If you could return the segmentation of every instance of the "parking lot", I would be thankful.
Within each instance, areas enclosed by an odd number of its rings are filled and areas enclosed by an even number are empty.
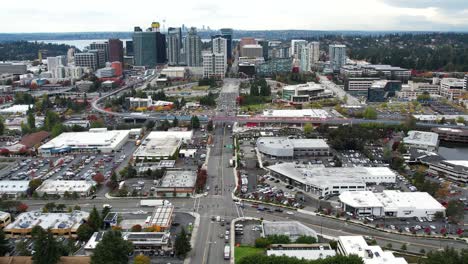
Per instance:
[[[261,222],[259,221],[255,221],[249,220],[247,221],[237,221],[236,223],[237,227],[235,227],[235,231],[236,229],[238,230],[235,235],[235,244],[248,245],[253,245],[255,244],[255,240],[260,237],[261,233]],[[242,233],[239,231],[242,230]]]

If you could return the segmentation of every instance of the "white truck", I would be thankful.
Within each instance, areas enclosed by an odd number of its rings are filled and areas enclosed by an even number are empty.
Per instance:
[[[145,207],[153,207],[167,205],[171,205],[171,203],[167,200],[157,199],[154,199],[150,200],[140,200],[140,206]]]

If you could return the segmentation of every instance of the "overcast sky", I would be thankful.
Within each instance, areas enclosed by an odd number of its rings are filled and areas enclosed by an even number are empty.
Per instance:
[[[134,26],[141,26],[145,28],[153,21],[166,21],[165,26],[195,26],[200,28],[204,25],[215,29],[226,27],[237,29],[257,29],[261,30],[284,29],[337,30],[417,30],[468,31],[468,0],[292,0],[236,0],[232,1],[214,0],[83,0],[74,1],[53,0],[1,0],[0,23],[0,33],[23,32],[74,32],[97,31],[132,31]]]

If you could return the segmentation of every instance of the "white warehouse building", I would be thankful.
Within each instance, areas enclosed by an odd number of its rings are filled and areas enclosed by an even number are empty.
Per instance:
[[[317,166],[301,165],[293,163],[281,163],[267,167],[271,174],[282,179],[284,182],[308,192],[321,196],[336,195],[348,191],[362,191],[366,190],[366,185],[372,183],[380,184],[381,183],[395,183],[396,175],[393,171],[386,167],[329,167]]]
[[[420,131],[416,131],[412,130],[413,131],[408,131],[408,136],[402,139],[405,145],[412,147],[429,151],[436,151],[438,147],[439,144],[438,133]]]
[[[391,217],[403,218],[422,217],[432,217],[438,212],[445,213],[445,207],[426,192],[403,192],[392,190],[386,190],[380,193],[375,193],[370,191],[348,192],[344,192],[338,197],[342,204],[343,210],[350,212],[358,216]]]
[[[110,153],[118,150],[128,141],[130,130],[115,130],[109,131],[105,128],[98,128],[92,129],[86,132],[69,132],[63,133],[43,145],[39,149],[39,154],[43,156],[51,156],[55,154],[70,152],[95,152]]]
[[[263,154],[275,157],[289,157],[291,158],[299,156],[329,156],[329,147],[325,140],[321,139],[291,139],[287,137],[260,137],[257,141],[256,145],[259,151]]]

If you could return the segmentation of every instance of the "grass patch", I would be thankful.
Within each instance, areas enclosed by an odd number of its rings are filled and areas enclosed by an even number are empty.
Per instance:
[[[420,257],[412,255],[401,254],[397,252],[393,252],[393,254],[397,257],[402,257],[410,264],[415,264],[419,263],[419,261],[423,258],[421,257]]]
[[[257,248],[249,246],[242,246],[238,247],[235,247],[234,253],[235,263],[239,263],[239,260],[244,257],[256,254],[262,254],[264,253],[264,249],[260,248]]]
[[[206,91],[211,87],[209,86],[195,86],[191,88],[192,90],[199,91]]]
[[[270,105],[266,104],[255,104],[251,105],[241,106],[241,111],[244,112],[259,112],[265,110]]]

